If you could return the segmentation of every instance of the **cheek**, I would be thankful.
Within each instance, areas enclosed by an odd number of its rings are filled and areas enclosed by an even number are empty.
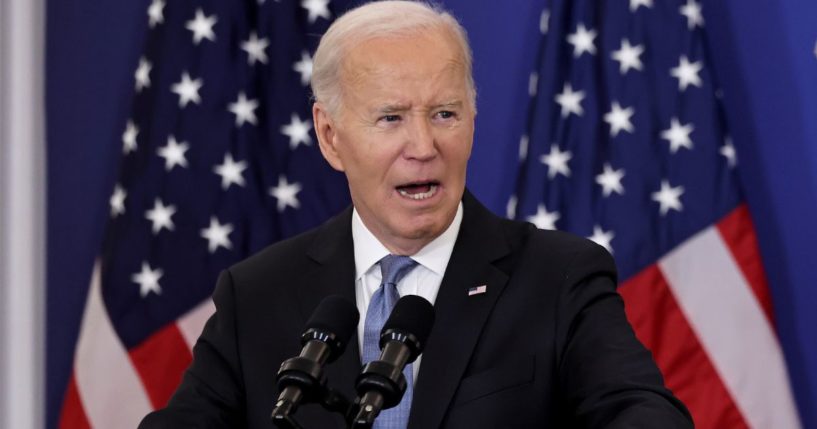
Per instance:
[[[345,163],[346,169],[346,174],[352,184],[361,190],[365,189],[370,192],[379,188],[385,188],[389,171],[393,161],[387,154],[379,153],[373,150],[359,150],[347,154]]]
[[[450,140],[448,153],[450,158],[449,167],[456,170],[464,169],[471,155],[473,134],[466,131],[463,131]]]

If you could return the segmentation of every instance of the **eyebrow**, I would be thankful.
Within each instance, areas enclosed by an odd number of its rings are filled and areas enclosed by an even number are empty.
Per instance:
[[[464,103],[460,100],[456,100],[454,101],[448,102],[432,106],[432,110],[433,109],[448,107],[450,108],[454,107],[458,108],[463,106]]]
[[[388,113],[403,112],[409,110],[409,106],[405,104],[398,103],[396,104],[389,104],[381,106],[375,109],[376,112],[381,113]],[[465,104],[460,100],[454,100],[456,101],[447,102],[438,104],[431,106],[431,110],[442,108],[460,108]]]
[[[381,113],[389,113],[400,112],[405,111],[409,109],[408,105],[404,104],[398,104],[389,104],[381,106],[375,109],[376,112]]]

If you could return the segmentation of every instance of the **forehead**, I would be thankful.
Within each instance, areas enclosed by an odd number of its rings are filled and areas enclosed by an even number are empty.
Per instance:
[[[425,31],[412,35],[372,38],[364,41],[349,49],[342,63],[341,74],[342,84],[352,90],[368,89],[372,90],[405,89],[409,87],[432,90],[438,85],[458,87],[464,85],[466,69],[464,56],[453,36],[447,31],[434,29]],[[455,90],[461,88],[449,88]]]

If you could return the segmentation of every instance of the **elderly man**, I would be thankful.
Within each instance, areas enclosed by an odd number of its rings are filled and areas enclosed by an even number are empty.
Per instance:
[[[281,362],[299,352],[298,337],[306,319],[325,295],[340,294],[357,303],[361,316],[360,327],[343,357],[326,368],[330,384],[354,398],[353,383],[363,363],[378,357],[371,352],[382,322],[371,314],[383,314],[384,294],[418,294],[434,304],[437,317],[423,354],[408,372],[408,390],[400,405],[381,414],[375,426],[424,428],[571,427],[691,427],[688,411],[666,388],[649,352],[637,341],[625,317],[622,300],[616,292],[614,262],[602,247],[577,237],[495,217],[465,190],[466,167],[472,144],[476,111],[470,52],[464,31],[452,16],[421,3],[388,1],[366,4],[339,18],[323,37],[315,55],[312,85],[316,100],[312,111],[321,151],[328,162],[348,177],[353,206],[317,229],[272,246],[223,273],[213,296],[217,311],[206,326],[194,350],[194,360],[168,407],[147,417],[142,427],[271,427],[269,416],[276,397],[275,374]],[[301,406],[296,417],[304,427],[344,427],[342,419],[314,405]],[[397,264],[403,277],[381,282]]]

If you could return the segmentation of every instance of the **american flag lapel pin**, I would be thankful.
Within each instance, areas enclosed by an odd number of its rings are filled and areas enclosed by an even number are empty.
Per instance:
[[[479,285],[481,286],[477,286],[469,288],[468,292],[468,296],[471,296],[483,294],[487,292],[487,285]]]

